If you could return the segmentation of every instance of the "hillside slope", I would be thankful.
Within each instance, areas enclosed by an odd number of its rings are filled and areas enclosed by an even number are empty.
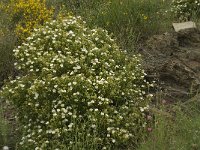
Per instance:
[[[188,29],[175,33],[177,32],[166,33],[162,35],[156,35],[152,37],[146,42],[145,47],[141,51],[142,56],[143,54],[144,60],[144,65],[149,77],[153,79],[157,79],[160,86],[162,90],[166,94],[165,99],[168,101],[185,100],[194,95],[195,95],[200,87],[200,30],[196,29]]]

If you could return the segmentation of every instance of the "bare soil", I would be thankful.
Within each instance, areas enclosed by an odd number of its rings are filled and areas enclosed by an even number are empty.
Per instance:
[[[179,33],[173,32],[169,33],[165,33],[161,35],[156,35],[152,37],[147,40],[144,46],[140,51],[144,58],[143,61],[144,66],[149,78],[153,80],[157,80],[157,82],[162,91],[164,91],[165,95],[165,100],[172,102],[179,100],[186,100],[196,94],[200,88],[200,30],[196,29],[188,29],[178,32]]]

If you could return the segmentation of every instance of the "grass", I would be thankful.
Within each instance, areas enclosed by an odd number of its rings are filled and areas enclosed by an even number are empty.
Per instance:
[[[7,77],[12,74],[14,69],[13,66],[13,61],[12,51],[14,48],[16,43],[16,39],[12,29],[12,25],[7,14],[3,13],[0,8],[0,88],[3,84],[4,80],[5,79],[9,78]]]
[[[131,0],[126,0],[122,1],[118,0],[111,0],[109,4],[101,10],[95,20],[94,24],[98,26],[106,28],[109,32],[114,34],[114,35],[117,39],[119,44],[124,48],[130,50],[128,51],[133,51],[137,42],[142,39],[154,34],[157,34],[166,30],[166,24],[170,25],[169,24],[167,16],[164,11],[167,10],[167,3],[159,0],[149,0],[145,1]]]
[[[0,147],[2,147],[8,144],[8,140],[9,128],[8,121],[5,119],[3,109],[1,105],[0,110]]]
[[[7,146],[12,150],[12,149],[16,149],[16,144],[20,137],[20,136],[17,130],[16,122],[13,115],[13,109],[10,108],[12,107],[8,105],[0,99],[0,105],[1,103],[0,110],[0,148],[4,147],[2,146]]]
[[[50,5],[56,5],[57,10],[61,4],[65,4],[65,10],[70,11],[76,15],[82,16],[89,26],[94,26],[101,27],[109,31],[109,33],[113,35],[117,40],[121,47],[130,51],[134,51],[136,43],[140,41],[145,41],[143,40],[152,35],[160,33],[165,32],[171,28],[171,23],[173,18],[171,14],[164,12],[169,9],[169,5],[170,1],[156,0],[114,0],[104,1],[106,0],[99,1],[101,0],[83,1],[84,0],[75,1],[69,0],[62,3],[62,0],[58,2],[59,1],[52,1],[48,0],[51,2]]]
[[[9,33],[5,36],[0,36],[0,59],[1,57],[0,64],[0,86],[2,86],[5,79],[7,79],[10,74],[11,76],[14,72],[13,62],[14,60],[13,61],[12,51],[14,48],[14,43],[15,39],[12,34],[9,34]]]
[[[141,144],[141,147],[137,150],[191,150],[195,150],[200,149],[200,115],[199,117],[200,109],[200,96],[197,96],[192,99],[188,101],[185,103],[179,103],[168,106],[162,106],[161,108],[156,111],[154,111],[155,117],[155,124],[153,132],[151,133],[149,137],[145,142]]]
[[[6,102],[1,99],[0,100],[0,148],[2,148],[4,146],[8,146],[11,150],[16,149],[16,144],[19,140],[21,136],[20,135],[19,131],[16,129],[18,128],[17,123],[14,117],[14,110],[11,105],[6,104]]]
[[[12,26],[9,22],[9,20],[7,14],[4,14],[0,9],[0,88],[3,84],[5,79],[7,79],[9,75],[12,75],[14,71],[13,62],[12,50],[14,49],[15,43],[15,37],[13,33],[12,32]],[[7,112],[10,109],[7,109],[7,105],[2,100],[0,96],[0,149],[4,146],[8,146],[12,149],[14,149],[16,142],[16,137],[10,133],[14,131],[12,130],[15,130],[6,116]]]

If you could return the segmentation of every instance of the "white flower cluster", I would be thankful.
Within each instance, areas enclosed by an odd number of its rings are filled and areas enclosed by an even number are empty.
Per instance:
[[[198,0],[173,0],[172,2],[172,6],[171,11],[177,16],[179,20],[190,20],[192,16],[196,16],[199,17],[200,15],[200,1]]]
[[[68,16],[65,20],[48,22],[41,28],[35,29],[31,37],[27,38],[27,41],[13,51],[18,62],[14,63],[16,67],[26,75],[13,80],[4,87],[1,93],[5,98],[11,100],[15,105],[18,111],[18,116],[24,127],[25,133],[20,143],[23,148],[34,149],[49,149],[50,147],[54,149],[62,149],[64,144],[68,149],[77,141],[77,134],[80,140],[85,143],[85,139],[90,139],[98,143],[98,147],[104,149],[111,146],[112,147],[125,143],[131,139],[136,142],[142,137],[137,137],[137,131],[145,130],[146,119],[144,114],[148,109],[149,98],[146,96],[145,91],[148,84],[144,79],[145,74],[141,67],[139,56],[134,56],[128,57],[125,52],[120,50],[113,39],[108,35],[107,31],[100,29],[89,30],[79,16],[77,17]]]

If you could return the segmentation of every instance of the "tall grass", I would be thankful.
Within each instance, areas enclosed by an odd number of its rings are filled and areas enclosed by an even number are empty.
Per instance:
[[[13,64],[14,60],[12,55],[12,51],[14,48],[15,43],[14,45],[14,43],[15,39],[13,35],[9,33],[8,34],[4,36],[0,36],[0,59],[1,57],[0,62],[0,88],[3,84],[4,80],[5,79],[9,78],[7,77],[13,74],[14,72],[14,68]]]
[[[195,150],[200,149],[200,115],[199,117],[200,109],[200,95],[197,95],[197,96],[190,100],[185,103],[178,103],[173,105],[167,106],[163,106],[159,111],[155,111],[155,126],[153,131],[147,141],[144,142],[139,149],[140,150]]]
[[[5,119],[2,106],[0,106],[0,147],[2,147],[8,144],[8,140],[9,128],[8,121]]]
[[[166,7],[168,3],[169,2],[158,0],[122,0],[124,1],[118,0],[111,0],[107,6],[108,7],[103,7],[94,21],[95,24],[101,27],[105,28],[112,33],[117,37],[118,41],[123,47],[131,49],[135,47],[133,46],[142,38],[165,31],[168,26],[170,23],[170,18],[165,12],[168,8]]]
[[[11,150],[17,149],[17,145],[16,145],[19,141],[20,137],[21,139],[21,134],[19,130],[18,129],[19,127],[14,115],[15,115],[15,111],[11,105],[6,103],[0,96],[0,149],[4,146],[8,146],[10,149]]]
[[[94,26],[101,27],[109,31],[118,41],[118,42],[122,47],[131,51],[134,49],[135,45],[139,40],[143,40],[145,37],[149,37],[151,35],[167,31],[171,26],[172,17],[171,14],[164,12],[169,9],[169,5],[171,1],[155,0],[108,0],[110,1],[102,0],[71,0],[66,1],[62,0],[56,2],[49,0],[49,5],[50,2],[58,7],[64,3],[66,10],[74,13],[74,14],[82,16],[90,26]]]
[[[0,9],[0,87],[2,86],[3,82],[4,79],[8,78],[8,76],[12,74],[14,69],[13,64],[13,60],[12,51],[14,48],[16,41],[15,35],[12,29],[13,29],[13,25],[9,19],[8,15],[6,14]]]

